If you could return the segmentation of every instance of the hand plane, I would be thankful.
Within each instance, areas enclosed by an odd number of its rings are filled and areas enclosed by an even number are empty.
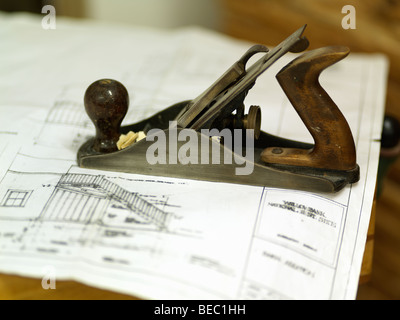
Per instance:
[[[128,110],[129,98],[127,90],[118,80],[102,79],[91,84],[86,90],[84,100],[85,108],[96,129],[96,136],[84,143],[78,151],[78,163],[81,167],[149,175],[175,177],[202,180],[326,192],[337,192],[347,185],[359,181],[359,167],[356,162],[356,152],[353,138],[349,125],[337,106],[317,80],[324,69],[346,57],[349,52],[348,48],[340,46],[325,47],[305,52],[286,65],[275,77],[314,139],[313,144],[286,139],[269,134],[261,130],[261,110],[259,106],[251,106],[246,115],[244,101],[249,91],[255,84],[258,77],[287,52],[300,53],[308,48],[309,42],[303,35],[305,25],[278,45],[270,50],[265,45],[254,45],[216,81],[195,99],[180,102],[165,109],[149,118],[130,125],[120,126]],[[121,137],[127,137],[130,133],[133,143],[119,149]],[[248,67],[249,59],[259,52],[263,55]],[[138,133],[146,137],[138,141]]]

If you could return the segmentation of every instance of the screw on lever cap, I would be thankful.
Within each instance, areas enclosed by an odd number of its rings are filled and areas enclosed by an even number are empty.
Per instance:
[[[94,124],[96,129],[96,135],[92,147],[95,152],[106,153],[113,152],[118,150],[116,144],[120,136],[120,127],[123,119],[127,113],[129,102],[129,96],[125,87],[118,81],[110,79],[101,79],[91,84],[86,90],[84,98],[84,103],[87,114]]]

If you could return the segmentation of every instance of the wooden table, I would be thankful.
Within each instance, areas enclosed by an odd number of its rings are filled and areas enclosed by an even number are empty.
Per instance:
[[[56,289],[43,289],[41,284],[42,280],[38,278],[30,278],[12,275],[0,274],[0,299],[6,300],[45,300],[49,299],[58,300],[126,300],[135,300],[136,298],[131,296],[95,288],[73,281],[56,281]]]

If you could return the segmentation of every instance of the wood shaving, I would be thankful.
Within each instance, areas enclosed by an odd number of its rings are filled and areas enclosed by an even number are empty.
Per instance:
[[[130,131],[126,134],[127,135],[121,134],[119,139],[117,143],[117,146],[118,150],[121,150],[144,138],[146,137],[145,133],[142,131],[137,132],[137,133]]]

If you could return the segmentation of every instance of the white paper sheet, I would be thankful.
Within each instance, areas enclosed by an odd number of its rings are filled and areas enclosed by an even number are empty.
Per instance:
[[[83,94],[90,83],[101,78],[115,78],[126,86],[130,95],[130,110],[123,124],[133,123],[177,102],[194,98],[212,83],[247,50],[250,44],[197,28],[166,31],[57,19],[57,30],[42,30],[40,19],[27,15],[8,16],[1,14],[0,19],[0,114],[0,271],[42,278],[51,270],[57,279],[73,279],[95,286],[152,299],[355,299],[375,186],[386,88],[387,60],[381,55],[354,54],[322,73],[321,83],[341,109],[350,124],[357,147],[357,161],[361,169],[361,180],[336,194],[314,194],[308,192],[137,175],[82,169],[76,166],[76,153],[81,144],[94,134],[94,128],[84,111]],[[284,95],[273,75],[295,56],[288,54],[262,75],[246,99],[246,105],[260,105],[263,113],[262,130],[288,138],[311,142],[311,137]]]

